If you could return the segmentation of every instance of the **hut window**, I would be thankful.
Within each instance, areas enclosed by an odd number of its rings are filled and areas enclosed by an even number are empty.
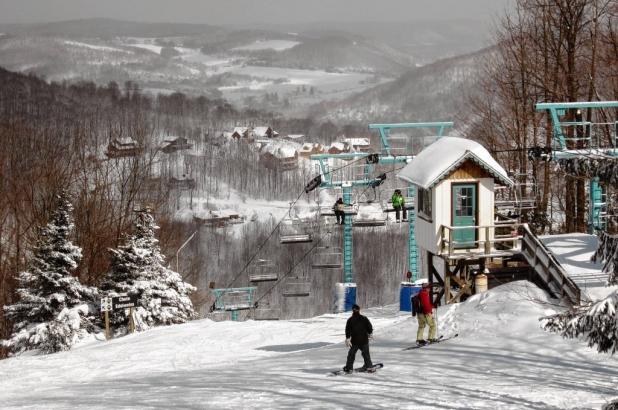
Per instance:
[[[432,218],[432,194],[431,190],[427,190],[420,188],[418,190],[418,200],[419,214],[424,217],[431,220]]]

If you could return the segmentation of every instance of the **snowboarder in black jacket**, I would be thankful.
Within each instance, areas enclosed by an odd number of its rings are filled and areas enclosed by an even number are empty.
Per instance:
[[[346,365],[343,369],[346,372],[350,372],[353,370],[353,366],[356,354],[359,349],[361,351],[364,362],[363,370],[373,367],[370,356],[369,347],[369,341],[372,337],[373,329],[371,323],[368,318],[360,314],[360,307],[354,303],[352,316],[347,320],[345,332],[346,334],[346,345],[349,349]]]

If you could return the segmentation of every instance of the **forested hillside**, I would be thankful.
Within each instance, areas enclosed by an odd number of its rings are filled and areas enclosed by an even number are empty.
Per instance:
[[[336,103],[325,103],[314,107],[316,115],[333,120],[371,122],[396,122],[453,120],[463,109],[470,92],[475,87],[482,64],[483,58],[492,52],[492,48],[465,55],[446,59],[421,67],[411,69],[393,81],[376,87]]]

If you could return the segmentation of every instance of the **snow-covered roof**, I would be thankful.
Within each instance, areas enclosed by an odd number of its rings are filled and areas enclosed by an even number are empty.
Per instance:
[[[177,136],[167,136],[162,140],[166,143],[171,142],[175,142],[179,140],[184,141],[185,139],[185,138]]]
[[[115,141],[117,144],[122,145],[137,145],[137,141],[130,137],[124,137],[120,138],[116,138]]]
[[[274,156],[278,158],[287,158],[294,157],[300,149],[300,145],[293,142],[278,140],[280,141],[273,141],[267,144],[262,147],[262,153],[269,153]]]
[[[352,146],[369,146],[371,141],[367,138],[345,138],[344,141],[345,142]]]
[[[248,132],[248,127],[235,127],[233,131],[233,133],[237,133],[241,135],[242,135]]]
[[[272,131],[273,130],[269,127],[255,127],[253,130],[253,132],[254,136],[259,137],[267,137],[270,130],[271,133]]]
[[[451,173],[456,168],[468,160],[472,160],[488,172],[502,183],[510,186],[514,184],[506,172],[483,146],[473,140],[456,137],[444,137],[439,139],[418,154],[397,176],[401,179],[425,189],[429,189]]]
[[[315,148],[319,149],[321,148],[321,144],[317,143],[313,143],[307,142],[309,143],[303,143],[301,150],[302,151],[311,151]]]
[[[330,148],[334,148],[341,151],[345,151],[347,149],[344,143],[340,142],[335,142],[331,144]]]
[[[305,135],[303,134],[288,134],[285,138],[293,140],[297,140],[305,138]]]

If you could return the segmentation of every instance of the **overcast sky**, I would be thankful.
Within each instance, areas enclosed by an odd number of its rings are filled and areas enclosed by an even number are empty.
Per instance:
[[[502,12],[509,0],[0,0],[0,23],[31,23],[97,17],[105,17],[135,21],[180,22],[217,24],[262,24],[270,22],[276,24],[321,21],[385,21],[444,20],[464,18],[469,19],[489,20]]]

